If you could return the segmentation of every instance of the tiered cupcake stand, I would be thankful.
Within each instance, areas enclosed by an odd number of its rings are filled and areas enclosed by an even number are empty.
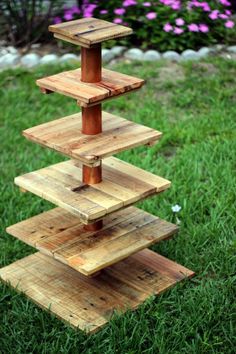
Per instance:
[[[151,295],[160,293],[181,280],[192,276],[193,272],[178,264],[148,249],[150,245],[171,237],[177,230],[176,226],[131,205],[147,197],[162,192],[170,186],[170,182],[112,156],[121,151],[145,144],[153,144],[161,137],[160,132],[106,112],[102,111],[102,102],[120,96],[138,89],[144,84],[144,80],[101,68],[101,42],[130,34],[132,30],[126,27],[93,18],[86,18],[78,20],[50,26],[49,30],[53,32],[56,38],[81,46],[81,69],[64,72],[38,80],[37,84],[44,94],[55,92],[74,98],[82,108],[82,112],[27,129],[22,133],[26,138],[68,156],[70,160],[52,165],[15,178],[15,183],[22,189],[33,193],[59,206],[7,228],[8,233],[34,247],[39,251],[0,270],[0,278],[24,293],[40,306],[76,327],[89,332],[95,331],[108,322],[115,309],[124,312],[129,308],[134,309]]]

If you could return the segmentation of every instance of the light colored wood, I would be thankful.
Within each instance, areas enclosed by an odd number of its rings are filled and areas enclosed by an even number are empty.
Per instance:
[[[82,171],[75,161],[71,160],[53,165],[15,178],[16,185],[29,191],[65,209],[81,218],[81,222],[87,223],[92,222],[110,213],[120,209],[144,198],[167,189],[170,185],[169,181],[160,177],[151,174],[127,163],[121,162],[118,158],[110,157],[103,160],[103,179],[101,183],[90,185],[84,185],[82,182]]]
[[[103,228],[98,231],[86,231],[79,219],[75,215],[72,219],[70,212],[65,213],[64,209],[56,208],[18,223],[7,228],[7,232],[44,253],[53,257],[68,265],[78,271],[86,275],[91,275],[106,267],[123,259],[138,251],[162,240],[168,238],[177,232],[177,227],[173,224],[162,220],[155,216],[134,207],[130,207],[126,209],[119,211],[107,216],[103,220]]]
[[[94,18],[84,18],[78,20],[70,21],[54,25],[49,25],[49,31],[53,32],[55,37],[61,36],[63,40],[68,42],[88,48],[104,41],[121,37],[129,35],[132,33],[132,29],[127,27],[102,20]]]
[[[102,81],[95,83],[88,83],[80,81],[81,75],[81,69],[78,69],[64,72],[51,76],[40,79],[36,81],[37,85],[42,89],[59,93],[76,99],[79,104],[84,107],[87,107],[101,102],[108,98],[115,97],[139,88],[144,84],[144,80],[102,68]]]
[[[153,295],[159,294],[182,280],[192,277],[194,272],[158,254],[146,249],[115,264],[105,269],[96,277],[86,277],[69,267],[48,256],[38,253],[29,256],[1,269],[0,270],[0,277],[2,281],[10,283],[11,286],[24,293],[37,304],[71,325],[87,332],[95,332],[107,323],[111,318],[114,311],[124,312],[128,309],[135,309],[149,297]]]
[[[79,160],[88,165],[96,164],[100,160],[124,150],[132,148],[137,146],[155,142],[161,137],[162,133],[158,131],[119,117],[106,112],[102,112],[103,130],[102,134],[92,135],[85,135],[81,133],[82,125],[82,120],[81,113],[74,114],[70,116],[36,126],[23,131],[23,135],[28,139],[55,150],[68,156]]]

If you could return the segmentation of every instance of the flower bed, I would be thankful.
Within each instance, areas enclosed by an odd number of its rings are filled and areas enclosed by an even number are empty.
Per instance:
[[[204,1],[192,0],[188,1],[174,0],[161,0],[155,1],[133,0],[90,1],[80,1],[81,5],[68,8],[64,8],[63,12],[54,18],[54,23],[85,17],[98,17],[115,23],[129,26],[134,29],[134,35],[127,39],[120,41],[124,44],[129,44],[141,46],[143,48],[154,48],[163,51],[170,49],[181,51],[187,47],[197,49],[205,45],[223,42],[226,44],[236,42],[236,38],[235,23],[232,17],[232,12],[230,0]]]

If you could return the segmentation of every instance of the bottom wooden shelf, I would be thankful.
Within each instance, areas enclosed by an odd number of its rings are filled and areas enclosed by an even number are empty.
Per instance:
[[[124,312],[128,309],[134,309],[143,302],[150,296],[154,294],[159,294],[183,279],[194,276],[192,271],[152,251],[145,249],[105,269],[97,277],[91,278],[87,277],[81,274],[69,267],[48,256],[38,253],[29,256],[17,261],[10,265],[0,269],[0,278],[18,290],[24,293],[41,307],[48,310],[61,319],[67,322],[71,325],[87,332],[94,332],[107,323],[115,310]]]

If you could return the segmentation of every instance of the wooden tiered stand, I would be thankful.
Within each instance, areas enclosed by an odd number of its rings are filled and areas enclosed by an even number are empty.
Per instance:
[[[57,205],[58,207],[7,228],[7,232],[40,251],[1,269],[0,277],[24,293],[39,305],[76,327],[91,332],[103,326],[110,318],[114,310],[134,309],[152,294],[158,294],[183,279],[192,276],[193,272],[175,263],[148,249],[150,245],[170,237],[178,230],[176,226],[131,205],[138,201],[167,189],[170,185],[169,181],[138,168],[117,158],[111,156],[116,153],[143,144],[154,144],[160,137],[162,133],[103,111],[100,104],[108,99],[139,89],[144,84],[143,80],[104,69],[101,65],[101,42],[108,39],[124,36],[133,33],[129,28],[93,18],[88,18],[50,26],[49,30],[53,32],[55,37],[81,46],[81,69],[64,72],[38,80],[37,84],[43,93],[57,92],[74,98],[82,108],[82,112],[28,129],[23,132],[26,138],[67,155],[72,159],[18,177],[14,180],[18,186],[39,196]]]

